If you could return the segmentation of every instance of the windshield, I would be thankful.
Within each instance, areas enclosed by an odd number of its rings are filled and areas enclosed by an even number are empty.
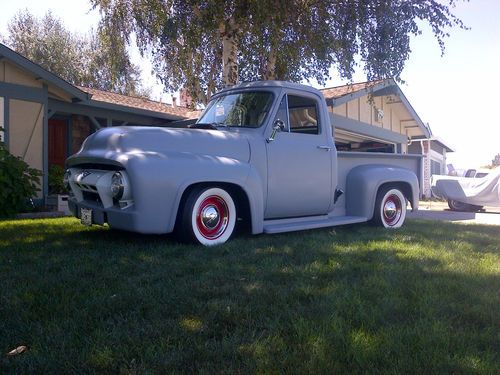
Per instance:
[[[261,126],[267,114],[271,107],[273,94],[269,92],[260,91],[256,92],[241,92],[218,97],[212,100],[197,123],[200,124],[208,124],[216,126],[246,127],[257,128]]]

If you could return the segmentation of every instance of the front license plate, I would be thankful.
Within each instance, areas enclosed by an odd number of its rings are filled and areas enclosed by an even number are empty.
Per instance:
[[[90,226],[92,225],[92,209],[81,208],[80,215],[81,218],[81,222],[83,225]]]

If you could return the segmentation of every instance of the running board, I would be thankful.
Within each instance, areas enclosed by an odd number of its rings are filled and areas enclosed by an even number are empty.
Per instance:
[[[265,220],[264,223],[263,232],[268,234],[314,229],[334,226],[366,222],[368,218],[357,216],[346,216],[330,217],[325,215],[323,216],[305,217],[289,219],[285,219]]]

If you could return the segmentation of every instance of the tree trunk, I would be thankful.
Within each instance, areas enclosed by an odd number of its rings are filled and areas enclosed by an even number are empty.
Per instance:
[[[276,49],[272,46],[268,57],[269,58],[265,61],[264,68],[262,74],[262,79],[265,80],[272,80],[276,79],[276,59],[277,61],[276,53]]]
[[[223,83],[225,87],[234,85],[238,83],[238,60],[237,62],[238,47],[237,28],[235,25],[234,20],[231,19],[226,22],[220,24],[219,29],[222,38],[223,46],[222,56],[223,70]]]

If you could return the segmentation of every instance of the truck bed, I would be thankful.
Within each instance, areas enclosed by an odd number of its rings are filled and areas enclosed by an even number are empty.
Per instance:
[[[407,154],[383,153],[359,152],[337,152],[338,164],[338,187],[345,192],[346,190],[346,177],[350,170],[361,165],[383,165],[400,167],[408,169],[414,172],[418,178],[420,187],[422,188],[421,155]],[[333,212],[336,216],[341,215],[345,215],[345,193],[339,199]]]

